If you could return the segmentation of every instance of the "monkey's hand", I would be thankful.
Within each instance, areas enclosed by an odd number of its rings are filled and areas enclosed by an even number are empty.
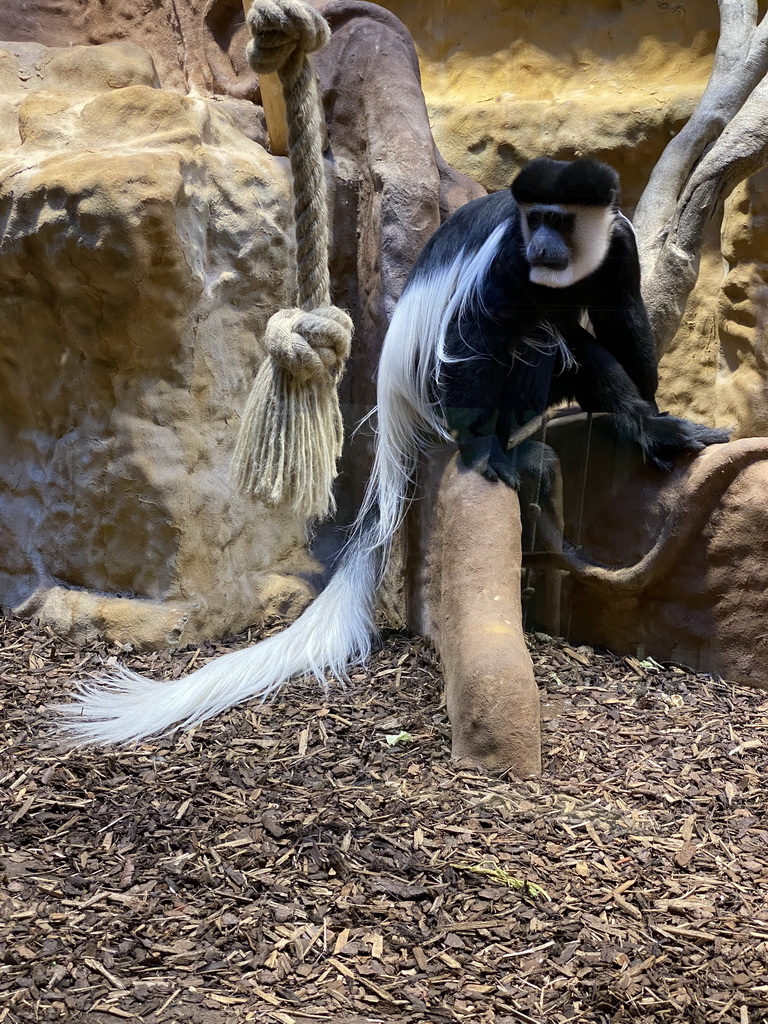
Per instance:
[[[729,430],[707,427],[688,420],[664,413],[660,413],[644,418],[639,441],[648,460],[658,468],[664,471],[670,471],[673,467],[675,459],[681,456],[695,454],[712,444],[726,443],[730,436]]]

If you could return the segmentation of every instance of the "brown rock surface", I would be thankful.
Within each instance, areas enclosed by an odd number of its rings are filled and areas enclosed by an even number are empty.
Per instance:
[[[586,466],[582,456],[587,444],[586,416],[562,431],[554,421],[546,438],[558,451],[564,471],[564,540],[577,548],[561,560],[541,553],[553,547],[548,531],[540,523],[532,544],[530,523],[526,533],[524,562],[532,572],[526,583],[534,592],[526,611],[526,627],[547,629],[578,643],[602,644],[622,653],[678,662],[737,682],[768,686],[768,642],[765,635],[766,595],[768,591],[768,522],[764,498],[768,484],[768,442],[761,437],[710,447],[695,459],[680,463],[671,476],[642,465],[638,455],[615,438],[605,421],[594,419]],[[600,576],[582,561],[617,569]],[[555,604],[549,599],[555,589],[561,597]]]
[[[328,126],[334,182],[333,249],[331,265],[336,301],[350,311],[356,326],[352,358],[339,391],[347,429],[339,483],[339,520],[350,520],[356,513],[368,474],[371,440],[369,432],[352,433],[375,403],[375,377],[379,351],[397,298],[419,253],[442,220],[461,205],[483,193],[482,187],[453,170],[443,159],[433,141],[413,44],[403,25],[385,9],[359,0],[331,0],[317,3],[333,29],[331,43],[315,57]]]

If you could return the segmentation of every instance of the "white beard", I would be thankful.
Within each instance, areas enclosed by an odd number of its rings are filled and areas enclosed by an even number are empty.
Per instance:
[[[587,277],[600,267],[606,256],[610,245],[612,229],[617,213],[612,207],[592,206],[579,206],[572,204],[536,204],[536,210],[544,209],[559,213],[575,215],[574,240],[574,251],[569,266],[562,271],[544,267],[532,267],[529,276],[531,283],[553,288],[566,288]],[[521,229],[526,245],[531,241],[525,214],[531,207],[526,204],[522,206]]]

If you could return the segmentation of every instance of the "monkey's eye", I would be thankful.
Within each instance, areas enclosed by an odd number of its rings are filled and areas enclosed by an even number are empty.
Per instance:
[[[542,224],[544,220],[544,215],[543,211],[537,210],[532,210],[527,212],[526,217],[529,229],[533,231],[537,230]]]
[[[535,208],[528,210],[525,214],[529,230],[533,233],[543,227],[565,234],[573,231],[575,220],[575,214],[544,208]]]
[[[543,215],[543,221],[548,227],[561,233],[564,233],[572,231],[575,219],[573,214],[550,211]]]

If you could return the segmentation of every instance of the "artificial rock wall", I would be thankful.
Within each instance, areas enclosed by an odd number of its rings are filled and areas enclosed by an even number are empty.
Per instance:
[[[228,461],[241,407],[260,357],[258,341],[269,315],[291,296],[294,270],[290,185],[284,166],[234,127],[229,117],[210,100],[160,89],[151,57],[132,43],[120,42],[99,47],[48,48],[30,42],[0,46],[0,387],[0,598],[82,638],[98,630],[125,644],[160,644],[245,626],[268,611],[287,611],[306,598],[307,585],[297,574],[312,568],[304,550],[304,524],[284,510],[269,510],[238,494],[227,484]]]
[[[79,637],[98,631],[130,643],[188,642],[256,621],[272,610],[292,613],[308,596],[304,524],[232,492],[227,469],[240,411],[261,355],[259,340],[267,317],[291,298],[293,279],[290,184],[284,162],[268,155],[258,84],[244,62],[245,33],[241,0],[185,0],[139,8],[132,0],[29,2],[0,9],[0,75],[0,303],[0,602],[30,611]],[[541,0],[536,4],[390,1],[416,37],[428,110],[422,97],[415,54],[406,31],[385,9],[355,0],[317,0],[333,27],[333,43],[317,60],[329,134],[335,297],[355,318],[354,359],[342,385],[349,426],[371,406],[374,364],[388,318],[411,263],[441,219],[480,190],[505,187],[522,162],[545,151],[563,158],[589,152],[613,162],[622,174],[629,212],[667,140],[685,122],[705,84],[716,39],[715,5],[627,0]],[[663,370],[662,403],[703,420],[734,424],[742,436],[764,431],[766,367],[761,348],[765,275],[765,183],[760,175],[735,191],[705,253],[700,281]],[[346,456],[338,494],[346,517],[354,510],[366,459],[365,442]],[[430,133],[430,119],[438,142],[465,178],[442,161]],[[646,539],[653,527],[640,511],[634,525]]]
[[[120,643],[147,646],[193,642],[256,623],[275,611],[292,617],[307,600],[319,565],[306,553],[306,526],[287,510],[270,508],[236,492],[229,482],[230,457],[247,393],[264,352],[260,341],[270,314],[295,302],[292,194],[287,161],[269,155],[257,81],[244,62],[247,37],[241,0],[183,1],[139,7],[131,0],[31,2],[1,8],[0,58],[0,602],[82,640],[98,632]],[[375,364],[387,323],[409,268],[442,218],[482,190],[442,161],[432,139],[413,46],[401,23],[382,8],[352,0],[320,2],[334,30],[331,43],[317,60],[330,144],[326,156],[333,233],[332,272],[335,300],[354,315],[354,356],[342,385],[348,431],[373,404]],[[338,489],[342,520],[351,516],[365,480],[370,439],[361,434],[347,447]],[[320,553],[340,545],[340,531],[330,527]]]

